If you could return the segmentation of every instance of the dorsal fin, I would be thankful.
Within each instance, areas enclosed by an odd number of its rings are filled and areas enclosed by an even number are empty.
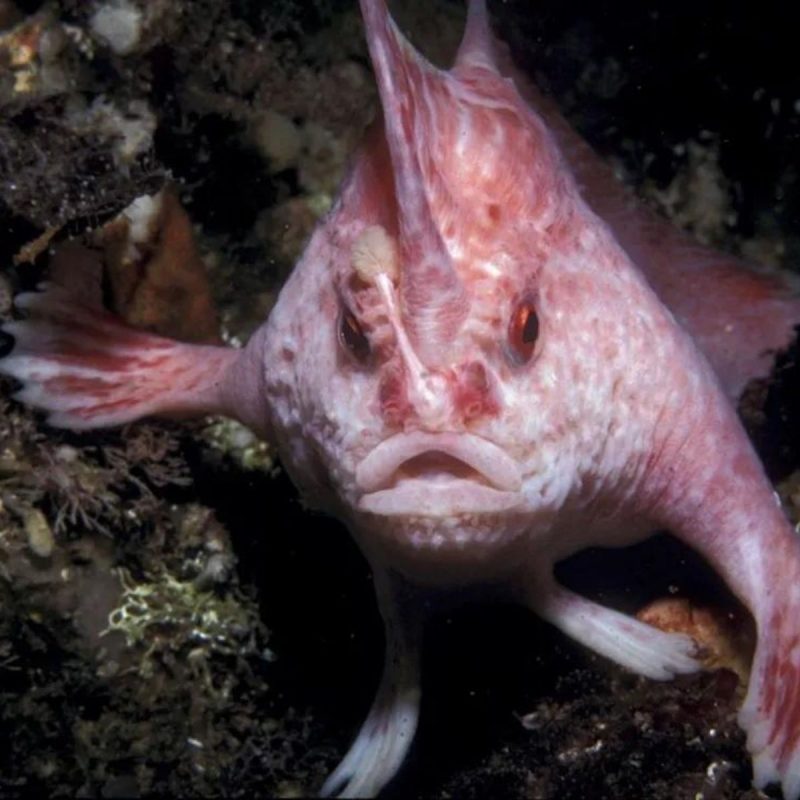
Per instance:
[[[468,310],[468,298],[432,214],[429,199],[435,166],[431,166],[429,146],[447,95],[447,76],[418,53],[397,28],[383,0],[360,0],[370,54],[379,90],[396,191],[401,269],[400,280],[403,309],[411,334],[423,360],[430,363],[456,333]]]
[[[495,42],[491,29],[485,0],[469,0],[468,6],[466,27],[457,53],[454,66],[484,66],[496,71],[497,67],[495,48]]]

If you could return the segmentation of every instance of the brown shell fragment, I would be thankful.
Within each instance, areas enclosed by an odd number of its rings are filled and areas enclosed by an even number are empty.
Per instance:
[[[97,232],[95,240],[103,249],[112,310],[134,326],[187,342],[216,343],[220,341],[217,317],[205,268],[196,244],[190,220],[173,189],[167,187],[154,197],[137,199],[131,206]]]
[[[707,670],[727,669],[737,675],[742,685],[747,685],[755,642],[755,630],[752,621],[743,610],[698,605],[688,598],[668,597],[655,600],[636,613],[636,618],[663,631],[684,633],[693,638],[700,647],[699,659]]]

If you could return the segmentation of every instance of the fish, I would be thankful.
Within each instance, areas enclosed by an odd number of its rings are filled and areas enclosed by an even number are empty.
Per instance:
[[[15,341],[0,370],[23,383],[16,399],[46,412],[49,424],[77,431],[118,425],[149,416],[229,415],[271,443],[307,504],[342,519],[369,562],[385,630],[385,668],[374,702],[354,742],[321,790],[323,796],[367,797],[379,794],[402,766],[416,731],[420,701],[420,642],[426,611],[414,598],[432,587],[457,591],[478,584],[502,585],[519,602],[591,650],[640,675],[659,681],[700,669],[699,645],[686,634],[663,631],[567,589],[554,577],[554,564],[587,547],[623,547],[666,529],[705,558],[755,617],[757,641],[747,692],[738,719],[747,736],[757,788],[779,782],[786,800],[800,799],[800,545],[732,405],[750,379],[768,376],[775,354],[790,343],[800,312],[796,291],[788,280],[701,245],[638,203],[528,78],[520,74],[493,33],[484,0],[469,0],[464,36],[450,69],[435,68],[402,35],[383,0],[359,0],[382,111],[356,153],[331,210],[319,223],[267,319],[242,349],[182,343],[133,328],[61,283],[20,295],[15,304],[27,316],[4,325]]]

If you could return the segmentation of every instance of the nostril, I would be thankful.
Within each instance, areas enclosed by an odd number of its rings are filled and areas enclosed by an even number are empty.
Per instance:
[[[462,383],[471,390],[482,393],[487,391],[489,387],[489,383],[485,368],[480,362],[470,362],[462,367]]]
[[[407,394],[405,382],[402,373],[396,372],[387,372],[381,379],[379,387],[379,402],[382,415],[387,425],[394,427],[401,427],[405,421],[410,415],[412,410]]]
[[[462,417],[466,421],[493,414],[498,411],[498,406],[489,376],[482,363],[475,361],[462,365],[457,371],[457,377],[455,391],[455,403]]]

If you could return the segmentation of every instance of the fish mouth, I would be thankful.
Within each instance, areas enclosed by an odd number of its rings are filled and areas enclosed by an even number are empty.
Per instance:
[[[460,514],[490,513],[509,509],[521,503],[522,476],[517,462],[498,446],[481,437],[465,433],[438,433],[415,432],[395,435],[377,445],[360,463],[356,470],[356,484],[363,493],[357,505],[361,510],[384,516],[450,516]]]

